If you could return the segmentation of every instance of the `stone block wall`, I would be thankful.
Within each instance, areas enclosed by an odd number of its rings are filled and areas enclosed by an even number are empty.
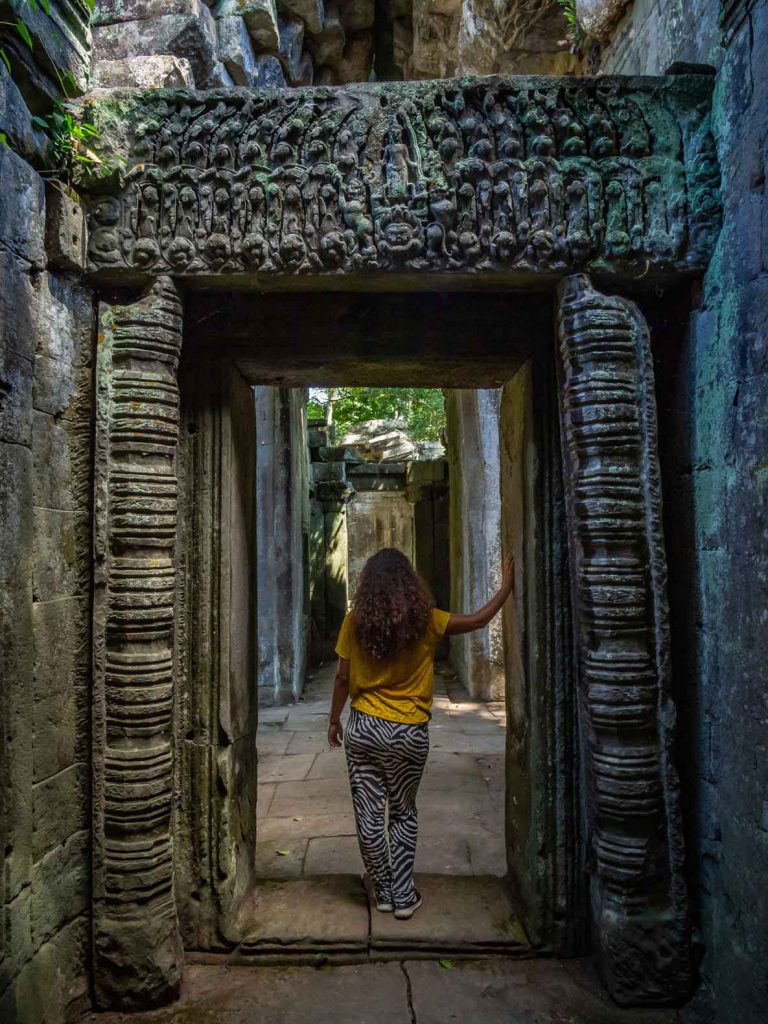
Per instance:
[[[764,952],[768,921],[765,880],[768,876],[768,778],[765,652],[768,647],[768,587],[766,455],[768,448],[768,202],[766,187],[768,123],[768,6],[766,2],[728,4],[727,32],[722,33],[718,0],[684,0],[676,4],[636,0],[601,56],[601,71],[660,74],[676,60],[710,64],[716,77],[713,125],[723,177],[724,223],[716,254],[687,315],[666,296],[662,324],[680,320],[676,341],[655,332],[673,640],[673,674],[679,718],[679,764],[684,787],[689,876],[701,939],[703,986],[686,1019],[757,1024],[768,1019],[768,972]]]
[[[89,678],[92,344],[92,298],[77,276],[52,264],[46,248],[46,223],[61,203],[24,157],[0,145],[0,281],[0,518],[3,542],[0,551],[0,676],[2,683],[0,750],[0,876],[3,882],[0,939],[0,1020],[23,1024],[52,1024],[76,1018],[87,1004],[89,924]],[[4,108],[13,110],[16,137],[35,143],[29,114],[15,85],[3,76]]]
[[[93,86],[108,88],[123,86],[186,86],[202,88],[230,85],[272,87],[392,80],[448,77],[465,73],[482,74],[567,73],[579,69],[580,59],[570,52],[561,8],[553,0],[525,3],[517,0],[258,0],[97,0],[93,36],[94,43]]]

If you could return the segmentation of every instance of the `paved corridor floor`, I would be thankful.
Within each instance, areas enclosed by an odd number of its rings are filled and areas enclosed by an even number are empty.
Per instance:
[[[328,748],[326,733],[334,668],[331,664],[316,672],[309,682],[302,702],[261,710],[258,737],[259,758],[257,875],[262,878],[291,879],[325,874],[360,873],[362,869],[355,831],[344,752]],[[420,833],[415,868],[418,873],[459,875],[504,875],[504,752],[506,719],[504,703],[474,703],[449,672],[439,666],[435,681],[435,700],[430,728],[431,750],[419,796]]]
[[[620,1010],[602,994],[589,966],[579,961],[489,959],[476,961],[424,961],[410,960],[337,967],[248,967],[230,968],[207,965],[187,966],[181,1002],[170,1008],[133,1015],[93,1014],[86,1024],[455,1024],[672,1024],[678,1019],[673,1011]]]

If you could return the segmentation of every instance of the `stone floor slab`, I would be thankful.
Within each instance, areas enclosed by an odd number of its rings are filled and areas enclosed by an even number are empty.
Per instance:
[[[259,727],[257,734],[257,750],[260,757],[266,754],[285,754],[289,744],[294,734],[276,730],[266,730]]]
[[[309,840],[304,867],[306,876],[326,874],[347,873],[361,875],[363,870],[358,841],[356,834],[351,836],[315,837]]]
[[[284,781],[298,781],[307,777],[313,765],[314,760],[317,755],[309,754],[299,754],[293,755],[272,753],[259,757],[258,774],[259,783],[270,783]]]
[[[317,754],[328,750],[327,734],[324,731],[322,734],[314,732],[291,732],[289,741],[286,747],[286,753],[293,754]]]
[[[415,871],[426,874],[448,874],[465,876],[473,874],[469,845],[467,839],[446,829],[446,834],[442,835],[431,834],[419,839],[416,852]]]
[[[313,814],[349,813],[352,809],[350,789],[348,779],[336,780],[305,780],[301,782],[291,782],[277,783],[275,792],[270,808],[270,817],[289,817]]]
[[[347,779],[346,759],[343,750],[326,750],[317,754],[311,769],[307,776],[308,779]]]
[[[273,951],[290,952],[325,949],[366,950],[368,945],[369,915],[366,896],[358,876],[344,874],[300,879],[286,882],[259,882],[240,910],[239,933],[243,937],[238,950],[243,954]]]
[[[491,875],[499,877],[506,875],[507,867],[505,840],[503,833],[479,828],[476,832],[470,833],[467,838],[469,849],[472,873],[478,875]]]
[[[436,874],[416,875],[416,884],[423,897],[423,905],[409,921],[396,920],[392,914],[371,913],[371,945],[373,949],[397,948],[402,949],[460,950],[470,948],[508,949],[521,948],[526,945],[526,938],[516,918],[504,883],[496,877],[458,877]]]
[[[266,840],[256,841],[255,868],[257,877],[265,879],[278,879],[299,878],[303,873],[308,839],[290,840],[286,837],[278,837],[274,840]]]
[[[259,783],[257,787],[257,817],[265,816],[268,812],[274,797],[275,787],[274,783]]]
[[[291,841],[316,837],[331,837],[343,835],[355,835],[355,822],[351,808],[347,814],[321,814],[299,815],[292,817],[266,817],[259,824],[259,840]]]
[[[450,970],[437,963],[409,961],[404,966],[411,984],[414,1019],[418,1024],[468,1024],[474,1022],[485,1024],[671,1024],[675,1019],[674,1011],[655,1011],[620,1010],[600,993],[599,986],[590,969],[582,961],[532,960],[507,960],[495,959],[482,962],[456,962]]]
[[[129,1015],[102,1013],[89,1015],[81,1024],[528,1024],[672,1024],[677,1019],[674,1010],[622,1010],[607,1001],[587,963],[577,960],[518,960],[493,958],[471,961],[456,960],[448,969],[435,962],[424,961],[335,967],[230,967],[193,964],[186,966],[180,1002],[168,1008]]]

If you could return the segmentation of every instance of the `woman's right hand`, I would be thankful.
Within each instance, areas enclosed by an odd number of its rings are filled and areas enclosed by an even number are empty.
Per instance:
[[[335,722],[330,722],[328,729],[328,740],[330,748],[339,748],[342,746],[343,738],[343,729],[340,721]]]

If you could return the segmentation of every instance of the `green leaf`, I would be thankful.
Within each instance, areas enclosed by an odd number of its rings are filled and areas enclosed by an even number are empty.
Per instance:
[[[15,27],[16,27],[18,33],[30,50],[34,50],[34,44],[30,33],[27,27],[21,19],[17,20]]]
[[[8,147],[7,136],[5,132],[4,132],[0,132],[0,145]]]
[[[37,13],[37,0],[27,0],[29,6],[33,13]]]
[[[315,964],[320,967],[325,966],[328,962],[329,959],[327,955],[323,953],[317,953],[314,958]]]
[[[443,968],[447,970],[453,969],[455,965],[452,960],[448,959],[439,959],[439,965]]]
[[[49,127],[48,121],[40,116],[34,115],[31,118],[32,123],[43,129],[47,130]]]
[[[280,856],[289,856],[291,852],[290,850],[277,850],[276,853]]]
[[[11,65],[5,50],[0,48],[0,57],[5,65],[9,73],[11,73]]]
[[[49,16],[51,15],[50,0],[40,0],[42,6],[45,13]]]

